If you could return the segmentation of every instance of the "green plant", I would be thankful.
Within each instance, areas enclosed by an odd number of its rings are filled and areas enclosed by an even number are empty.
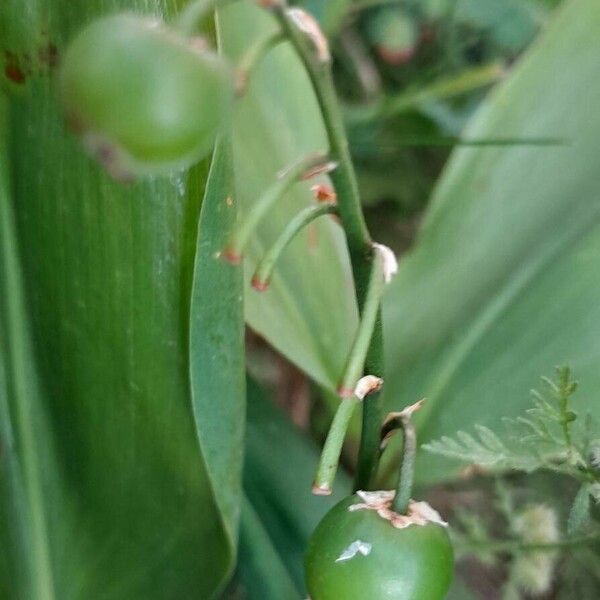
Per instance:
[[[0,8],[0,285],[0,541],[0,598],[45,600],[91,598],[305,598],[302,556],[318,522],[336,503],[390,488],[399,461],[394,430],[404,425],[397,411],[413,397],[429,397],[416,421],[426,442],[470,423],[492,424],[500,411],[514,416],[523,402],[512,390],[543,365],[569,357],[591,387],[597,384],[597,206],[594,199],[598,121],[587,107],[596,105],[599,14],[594,0],[574,0],[554,16],[543,37],[514,69],[508,67],[550,11],[537,2],[535,28],[527,10],[498,11],[494,3],[463,3],[455,14],[441,3],[402,3],[403,29],[414,47],[399,65],[372,51],[369,22],[381,9],[378,2],[335,0],[314,7],[322,22],[281,2],[150,0],[6,0]],[[556,576],[563,554],[554,551],[559,510],[529,509],[518,488],[503,496],[499,485],[498,504],[515,497],[514,520],[495,520],[488,536],[497,574],[510,565],[514,594],[531,572],[561,593],[571,581],[586,586],[579,598],[595,597],[597,586],[572,560],[573,573]],[[440,559],[440,573],[452,571],[446,530],[436,523],[396,530],[373,511],[363,508],[350,514],[337,508],[328,519],[350,520],[345,535],[364,520],[381,529],[390,561],[426,531],[432,535],[410,580],[422,584],[422,568]],[[578,467],[575,435],[571,456],[552,475],[579,469],[581,487],[569,521],[584,524],[594,517],[595,457]],[[446,157],[448,145],[459,145],[436,191],[418,242],[397,268],[395,256],[413,242],[415,219]],[[420,455],[414,476],[417,487],[458,477],[442,458]],[[414,470],[403,467],[392,509],[389,491],[380,510],[397,520],[408,513]],[[321,453],[264,399],[273,380],[279,381],[278,400],[325,446]],[[305,373],[288,376],[304,389],[302,403],[280,379],[292,370],[251,334],[244,351],[244,322]],[[64,108],[87,141],[100,142],[101,158],[116,182],[85,155],[64,126]],[[455,579],[449,597],[472,598],[462,579]],[[593,567],[595,548],[586,539],[576,547]],[[143,54],[116,51],[124,37],[142,47]],[[310,581],[329,559],[309,560]],[[450,578],[443,575],[429,594],[442,595]],[[329,548],[329,537],[311,546],[311,557]],[[91,67],[107,59],[118,78]],[[244,379],[245,356],[259,384]],[[434,488],[431,503],[452,514]],[[178,127],[155,127],[166,112]],[[543,555],[521,545],[553,544]],[[482,90],[505,76],[506,80],[488,97]],[[490,554],[490,545],[473,547],[479,560]],[[89,44],[95,26],[103,30],[99,44]],[[391,216],[382,211],[382,199],[394,206]],[[393,237],[408,222],[405,240]],[[527,538],[538,521],[547,526]]]
[[[403,460],[397,491],[360,491],[339,503],[325,515],[310,539],[305,561],[308,591],[315,600],[333,600],[342,596],[351,600],[369,598],[404,600],[440,600],[445,597],[452,579],[454,563],[452,545],[445,529],[447,525],[436,511],[425,502],[416,502],[411,499],[416,441],[416,434],[411,421],[412,413],[421,406],[421,402],[405,409],[393,418],[403,430],[404,438]]]
[[[425,600],[439,600],[445,597],[453,574],[452,546],[443,526],[431,520],[431,513],[420,515],[424,521],[409,525],[409,518],[418,515],[419,503],[414,503],[405,524],[395,526],[382,515],[387,509],[389,515],[394,513],[389,509],[390,497],[381,492],[359,492],[335,506],[322,520],[311,539],[306,555],[307,587],[314,600],[325,600],[343,597],[349,600],[367,598]]]
[[[213,147],[216,135],[231,112],[233,80],[229,67],[222,59],[204,47],[203,39],[188,39],[185,35],[157,20],[128,14],[105,17],[93,22],[79,33],[69,46],[62,62],[60,76],[60,94],[70,126],[80,135],[85,146],[114,178],[128,180],[139,175],[167,174],[190,166],[205,156]]]
[[[504,598],[518,598],[523,591],[538,595],[547,593],[554,583],[555,572],[559,561],[570,563],[562,568],[574,570],[578,577],[589,580],[586,563],[599,564],[592,548],[600,542],[600,526],[595,517],[600,498],[600,478],[597,470],[595,450],[600,429],[588,418],[579,419],[572,404],[572,397],[578,387],[568,367],[557,368],[556,380],[543,378],[544,391],[532,390],[533,406],[524,416],[506,420],[506,434],[500,435],[486,427],[476,426],[475,436],[461,430],[455,437],[445,437],[424,445],[424,450],[469,463],[471,472],[480,475],[496,475],[495,507],[509,537],[499,537],[485,520],[471,513],[458,512],[460,526],[455,532],[455,542],[460,555],[474,554],[489,563],[497,562],[503,556],[509,556],[508,578],[503,590]],[[562,477],[561,487],[567,487],[569,478],[578,485],[569,501],[564,535],[559,524],[557,508],[540,501],[518,506],[515,502],[517,487],[526,488],[533,474],[543,470]],[[504,477],[511,472],[524,472],[529,476],[516,486]],[[572,585],[567,578],[564,587]]]

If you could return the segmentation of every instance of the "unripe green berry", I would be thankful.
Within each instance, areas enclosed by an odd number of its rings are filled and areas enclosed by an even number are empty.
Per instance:
[[[80,32],[69,46],[63,58],[59,82],[61,98],[69,123],[81,136],[87,148],[116,179],[131,179],[141,175],[161,175],[188,167],[203,157],[210,151],[217,133],[231,112],[234,85],[232,71],[219,56],[168,27],[159,20],[130,14],[120,14],[95,21]]]
[[[452,578],[454,563],[453,550],[446,528],[435,511],[424,503],[410,503],[409,515],[398,515],[390,508],[392,495],[387,492],[358,492],[335,506],[318,525],[311,538],[305,559],[306,583],[311,600],[442,600],[447,592]]]

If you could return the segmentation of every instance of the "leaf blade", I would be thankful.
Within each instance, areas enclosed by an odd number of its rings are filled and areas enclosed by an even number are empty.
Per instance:
[[[596,3],[578,0],[565,5],[546,32],[475,117],[465,136],[486,139],[518,133],[521,137],[559,137],[572,142],[564,147],[459,149],[452,158],[437,189],[415,250],[406,259],[386,301],[386,320],[392,333],[387,338],[387,357],[390,370],[386,383],[391,398],[427,396],[429,402],[421,417],[421,434],[424,441],[477,422],[494,427],[503,415],[517,415],[528,401],[523,391],[552,366],[569,362],[591,388],[599,383],[592,359],[599,351],[595,327],[598,287],[592,274],[600,259],[600,210],[595,198],[596,167],[589,158],[597,153],[600,126],[588,108],[600,100],[600,85],[589,86],[599,48],[600,12]],[[434,472],[429,461],[423,471],[431,478],[441,477],[443,468],[439,462]]]

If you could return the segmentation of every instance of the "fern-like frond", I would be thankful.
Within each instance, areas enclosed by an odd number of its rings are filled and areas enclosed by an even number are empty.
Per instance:
[[[430,452],[479,466],[490,471],[515,470],[529,472],[545,468],[570,473],[577,477],[587,468],[584,449],[588,444],[585,439],[590,435],[590,431],[576,435],[573,425],[577,418],[570,405],[577,386],[568,367],[558,367],[554,380],[542,377],[542,390],[531,390],[533,406],[523,415],[504,421],[506,431],[502,436],[482,425],[475,425],[474,434],[459,430],[454,437],[446,436],[423,445],[424,449]]]

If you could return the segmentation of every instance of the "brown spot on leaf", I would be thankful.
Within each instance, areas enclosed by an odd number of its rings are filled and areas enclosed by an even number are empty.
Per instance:
[[[6,78],[14,83],[19,84],[23,84],[26,78],[25,74],[18,65],[14,64],[6,64],[4,71]]]
[[[38,55],[41,66],[44,67],[52,68],[57,66],[59,57],[57,48],[53,43],[48,42],[39,49]]]

